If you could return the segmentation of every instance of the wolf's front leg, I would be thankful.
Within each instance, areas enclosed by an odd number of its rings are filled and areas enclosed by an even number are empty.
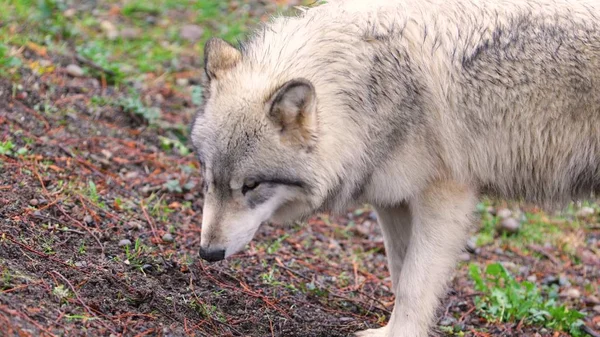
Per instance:
[[[396,207],[375,207],[377,218],[383,234],[385,248],[392,284],[393,292],[398,284],[401,271],[411,237],[411,229],[412,219],[408,203],[403,203]],[[388,326],[381,328],[368,330],[359,332],[354,335],[357,337],[383,337],[387,335]]]
[[[458,257],[466,242],[476,201],[475,192],[467,186],[450,181],[433,183],[420,195],[411,201],[411,213],[413,218],[412,235],[396,290],[395,308],[388,324],[388,337],[426,337],[431,326],[440,297],[444,294],[446,285],[455,267]]]
[[[458,257],[466,241],[476,200],[474,191],[466,186],[446,181],[433,184],[417,197],[410,201],[410,212],[412,219],[412,227],[410,239],[395,291],[395,306],[387,327],[377,330],[370,330],[357,334],[361,336],[414,337],[426,337],[433,319],[440,298],[444,293],[446,284],[454,269]],[[395,263],[390,263],[392,270]],[[396,243],[402,239],[397,238]]]

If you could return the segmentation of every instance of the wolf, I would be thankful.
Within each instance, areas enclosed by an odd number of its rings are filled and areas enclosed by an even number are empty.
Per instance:
[[[200,254],[207,261],[219,261],[245,248],[263,222],[288,223],[324,211],[343,211],[356,204],[369,203],[374,207],[382,231],[395,297],[394,308],[386,327],[358,332],[356,336],[419,337],[429,334],[437,308],[471,228],[476,201],[481,194],[551,206],[592,196],[600,191],[600,2],[591,0],[348,0],[319,4],[291,16],[272,18],[237,47],[216,37],[207,41],[204,51],[204,102],[193,122],[190,135],[205,179]]]

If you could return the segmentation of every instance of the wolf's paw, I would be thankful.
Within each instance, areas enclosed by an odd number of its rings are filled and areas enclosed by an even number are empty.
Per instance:
[[[358,332],[357,332],[353,335],[356,337],[387,337],[387,326],[384,327],[375,329],[370,329]]]

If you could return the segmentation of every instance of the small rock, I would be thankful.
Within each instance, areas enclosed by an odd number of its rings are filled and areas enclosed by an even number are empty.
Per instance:
[[[527,281],[534,283],[537,281],[537,276],[535,275],[531,275],[527,277]]]
[[[475,253],[477,249],[477,245],[476,242],[477,240],[474,236],[467,241],[467,245],[466,248],[469,253]]]
[[[512,214],[512,212],[508,209],[504,208],[506,209],[501,209],[497,211],[497,216],[502,219],[504,219],[509,218]]]
[[[461,261],[465,261],[465,262],[470,260],[470,258],[471,258],[469,253],[467,252],[463,252],[465,253],[461,253],[460,258]]]
[[[558,284],[559,282],[558,278],[554,276],[550,275],[548,276],[547,276],[542,280],[542,284],[545,285],[549,286],[554,284]]]
[[[184,196],[184,200],[189,201],[193,200],[194,199],[194,195],[191,193],[186,193]]]
[[[157,19],[155,18],[157,17],[151,16],[147,16],[145,20],[149,25],[153,25],[156,24]]]
[[[569,287],[571,284],[568,279],[565,275],[561,275],[559,278],[559,285],[562,287]]]
[[[123,239],[119,241],[118,246],[120,247],[129,246],[133,243],[129,240],[127,239]]]
[[[138,177],[139,173],[136,171],[131,171],[125,174],[125,178],[129,180],[129,179],[133,179],[137,177]]]
[[[76,267],[81,268],[88,266],[86,265],[88,264],[84,261],[78,261],[80,262],[76,262],[75,265]]]
[[[593,307],[593,309],[596,313],[600,314],[600,305],[597,305]]]
[[[31,199],[29,202],[30,205],[33,206],[37,206],[39,203],[40,202],[36,199]]]
[[[191,42],[195,42],[201,38],[204,32],[203,28],[197,25],[189,24],[181,27],[180,34],[182,38]]]
[[[131,229],[136,230],[141,230],[143,228],[141,223],[138,221],[133,220],[133,221],[128,222],[128,225]]]
[[[105,20],[100,23],[101,30],[102,29],[110,40],[115,40],[118,36],[118,32],[116,28],[110,21]]]
[[[72,8],[69,8],[63,12],[63,14],[66,18],[70,18],[76,15],[76,9]]]
[[[46,68],[52,66],[52,61],[44,59],[43,59],[39,61],[39,65],[42,67]],[[37,89],[38,91],[39,89],[39,84],[37,83],[34,84],[38,84]],[[34,90],[36,90],[35,88],[34,86]]]
[[[455,318],[451,317],[444,317],[439,323],[440,326],[453,326],[457,321]]]
[[[189,79],[185,78],[179,78],[176,80],[176,84],[179,86],[180,86],[184,87],[189,85]]]
[[[140,30],[135,28],[125,28],[120,31],[120,36],[125,39],[134,39],[139,37],[140,35]]]
[[[87,215],[83,218],[83,222],[88,225],[93,223],[94,221],[92,217],[93,216]]]
[[[577,217],[581,218],[585,218],[595,214],[595,210],[593,208],[589,207],[582,207],[576,214]]]
[[[84,74],[84,72],[82,68],[75,64],[69,64],[66,68],[66,72],[70,75],[74,77],[82,77]]]
[[[152,272],[154,269],[155,268],[151,265],[149,264],[145,264],[142,266],[142,270],[145,272]]]
[[[173,242],[174,240],[174,238],[172,234],[170,233],[165,233],[162,238],[163,241],[168,242]]]
[[[514,233],[518,232],[520,227],[520,223],[515,219],[510,217],[506,218],[504,218],[501,222],[501,229],[506,232],[509,233]]]
[[[590,295],[586,300],[588,303],[593,304],[600,304],[600,298],[596,297],[598,296]]]
[[[339,321],[344,322],[348,322],[353,321],[356,319],[349,317],[341,317],[340,316]]]
[[[575,299],[579,298],[581,296],[581,292],[578,289],[574,288],[569,288],[562,292],[561,293],[562,296],[570,298]]]

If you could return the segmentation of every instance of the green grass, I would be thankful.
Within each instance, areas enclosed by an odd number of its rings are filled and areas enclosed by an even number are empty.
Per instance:
[[[20,58],[6,56],[11,46],[18,47],[32,43],[36,45],[46,47],[48,51],[69,54],[72,45],[77,53],[111,72],[106,80],[117,84],[134,79],[145,73],[153,73],[159,75],[169,74],[177,71],[178,59],[181,55],[193,53],[200,59],[204,42],[212,36],[219,36],[232,43],[241,38],[258,19],[250,17],[243,4],[236,10],[228,7],[229,3],[216,0],[202,1],[166,0],[100,1],[99,12],[96,16],[84,10],[65,15],[70,6],[64,0],[0,0],[0,23],[0,71],[0,75],[9,67],[20,66]],[[200,41],[190,42],[182,39],[179,32],[184,22],[194,22],[204,30]],[[118,32],[126,28],[135,29],[137,34],[127,38],[119,34],[112,40],[101,28],[103,20],[109,20]],[[116,18],[106,14],[112,5],[120,8]],[[85,67],[86,74],[97,76],[105,75],[92,68]],[[178,16],[185,16],[185,20],[178,20]]]
[[[475,284],[475,289],[483,294],[475,298],[475,303],[478,311],[481,316],[492,322],[518,322],[522,320],[524,324],[535,325],[540,325],[550,329],[566,331],[575,337],[584,336],[581,330],[583,314],[577,311],[569,310],[566,306],[557,304],[558,296],[555,288],[550,288],[545,297],[535,284],[527,281],[517,282],[500,263],[489,264],[483,274],[476,265],[471,264],[469,269],[470,275]]]

